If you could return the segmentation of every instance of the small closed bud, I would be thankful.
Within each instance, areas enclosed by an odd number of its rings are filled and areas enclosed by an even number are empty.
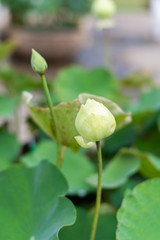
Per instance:
[[[42,75],[45,73],[48,67],[46,60],[36,51],[33,49],[32,49],[31,64],[33,71],[34,71],[39,74]]]
[[[88,99],[85,105],[82,104],[75,121],[75,126],[77,130],[80,135],[75,137],[76,141],[83,147],[89,148],[89,147],[93,146],[94,143],[103,139],[111,135],[115,130],[116,126],[116,122],[114,117],[112,114],[103,104],[96,101],[92,99]]]
[[[111,0],[95,0],[93,3],[92,7],[92,11],[93,13],[96,17],[101,19],[108,18],[112,17],[115,13],[116,11],[116,7],[115,3]]]

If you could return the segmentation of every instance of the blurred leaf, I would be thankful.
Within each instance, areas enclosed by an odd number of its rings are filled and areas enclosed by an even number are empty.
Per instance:
[[[128,110],[132,112],[133,116],[133,120],[146,118],[152,114],[160,110],[160,89],[158,88],[156,89],[152,89],[151,91],[144,93],[142,93],[139,100],[136,104],[131,104],[133,105],[128,106]]]
[[[112,100],[117,100],[119,82],[117,80],[113,74],[107,70],[103,68],[97,68],[90,70],[86,70],[81,67],[77,66],[73,66],[64,69],[60,71],[54,82],[54,87],[55,93],[59,101],[69,101],[75,99],[80,93],[84,92],[101,96],[108,98]]]
[[[140,170],[139,170],[142,175],[148,178],[160,177],[160,158],[150,153],[139,153],[139,156],[141,160],[141,163]]]
[[[113,155],[117,153],[122,147],[130,147],[132,145],[136,138],[136,134],[135,131],[134,126],[132,123],[125,126],[121,129],[117,131],[112,135],[108,138],[104,140],[104,144],[102,145],[103,149],[103,152],[108,155]]]
[[[76,141],[74,137],[78,135],[78,133],[76,129],[75,128],[75,119],[80,107],[80,103],[77,99],[69,102],[65,102],[61,103],[54,107],[55,114],[56,114],[58,129],[60,134],[61,142],[64,145],[76,150],[80,147],[79,146]],[[55,130],[54,130],[50,115],[50,112],[48,108],[36,107],[34,107],[30,105],[27,106],[30,110],[31,115],[36,124],[48,135],[52,138],[55,138]]]
[[[138,170],[140,165],[140,161],[138,157],[132,154],[131,154],[123,149],[110,161],[104,169],[102,173],[102,187],[105,188],[110,189],[116,188],[120,186],[126,182],[129,177],[134,174]],[[97,186],[98,176],[99,175],[95,174],[88,178],[88,181],[91,185],[96,186]]]
[[[17,97],[11,97],[7,95],[0,95],[0,118],[7,118],[13,115],[14,114],[17,107],[20,101],[21,100]]]
[[[134,145],[141,151],[145,152],[149,152],[156,155],[159,155],[160,153],[159,140],[160,138],[157,126],[153,126],[155,127],[151,127],[151,129],[148,129],[144,130],[144,132],[142,136],[138,136],[140,137],[135,141]]]
[[[51,140],[43,140],[34,147],[34,150],[21,156],[20,161],[21,161],[28,167],[34,167],[39,165],[43,160],[47,160],[51,163],[54,164],[56,161],[56,143]]]
[[[89,192],[93,190],[93,188],[88,184],[86,180],[89,175],[94,173],[96,171],[93,164],[90,161],[85,155],[79,152],[77,153],[72,152],[69,148],[66,152],[64,159],[64,161],[62,167],[62,171],[66,178],[68,182],[69,186],[69,193],[72,194],[78,194],[79,196],[83,196],[87,194]]]
[[[8,0],[1,0],[1,4],[2,3],[9,8],[11,14],[13,25],[18,25],[19,23],[19,26],[22,24],[26,23],[26,13],[30,10],[31,12],[32,8],[32,2],[27,0],[14,0],[16,1]]]
[[[0,77],[3,81],[6,87],[9,92],[9,93],[13,94],[18,93],[18,94],[25,90],[25,91],[27,90],[34,89],[39,90],[37,89],[42,89],[42,84],[40,80],[35,78],[34,78],[28,74],[24,73],[17,72],[17,71],[10,67],[6,68],[4,68],[0,70]]]
[[[160,133],[160,116],[159,114],[157,122],[158,130]]]
[[[77,194],[81,196],[85,195],[88,192],[92,190],[92,189],[89,184],[86,183],[86,179],[89,175],[94,173],[95,171],[94,167],[93,165],[85,155],[79,152],[75,153],[67,149],[64,158],[61,170],[68,182],[69,186],[69,193],[72,194]],[[23,155],[20,160],[27,166],[30,167],[36,166],[43,160],[47,160],[55,165],[56,161],[56,143],[50,140],[44,140],[38,144],[35,150],[30,153]]]
[[[136,149],[126,149],[128,148],[121,150],[138,158],[139,158],[140,162],[139,168],[139,172],[144,176],[148,178],[159,177],[160,177],[160,158],[152,154],[147,152],[143,152]]]
[[[44,0],[40,2],[34,2],[35,11],[42,14],[43,13],[51,14],[55,14],[60,10],[62,2],[61,0],[45,0],[44,2]]]
[[[132,73],[132,74],[128,76],[123,79],[121,79],[120,84],[121,82],[122,86],[128,86],[132,88],[134,87],[137,89],[135,90],[140,90],[142,88],[146,88],[153,87],[154,85],[152,80],[151,77],[149,77],[146,73],[142,72],[135,72],[137,73]]]
[[[1,227],[0,232],[0,239],[21,240],[48,240],[53,239],[58,240],[58,231],[64,226],[73,224],[75,220],[75,210],[73,204],[67,199],[63,197],[67,192],[67,183],[64,177],[56,167],[46,162],[44,162],[36,168],[27,168],[23,166],[15,166],[0,174],[0,223]]]
[[[128,124],[132,121],[132,118],[130,113],[125,113],[116,103],[111,101],[108,99],[85,93],[83,93],[79,95],[79,99],[82,104],[85,104],[88,98],[93,99],[99,102],[100,102],[106,106],[111,112],[114,116],[116,121],[116,130],[117,130],[123,127]]]
[[[60,231],[59,236],[60,240],[84,240],[88,240],[90,236],[91,232],[91,231],[93,216],[88,214],[84,209],[77,209],[77,218],[76,222],[72,227],[64,228]],[[99,218],[98,226],[96,235],[95,240],[115,240],[116,223],[116,219],[115,215],[111,214],[101,214]]]
[[[144,182],[135,187],[132,193],[124,198],[122,205],[118,213],[118,223],[117,236],[117,240],[136,240],[134,239],[141,240],[154,240],[160,238],[159,215],[160,217],[160,191],[158,191],[160,188],[160,179],[153,179]]]
[[[14,41],[10,40],[4,42],[0,42],[0,60],[5,59],[7,59],[13,52],[15,50],[16,44]]]
[[[136,0],[132,1],[124,0],[115,0],[115,2],[117,5],[118,9],[127,12],[125,11],[130,11],[128,12],[133,11],[131,12],[139,10],[144,11],[145,6],[148,6],[149,2],[145,0]]]
[[[20,147],[21,147],[19,142],[17,138],[14,134],[10,134],[10,133],[3,129],[0,129],[0,171],[1,171],[5,169],[9,166],[11,165],[11,164],[15,159],[18,155],[20,151]]]
[[[62,3],[63,1],[64,8],[68,9],[70,13],[77,13],[78,15],[80,14],[84,14],[88,12],[89,12],[91,3],[92,3],[92,1],[84,0],[74,1],[76,0],[63,0]]]

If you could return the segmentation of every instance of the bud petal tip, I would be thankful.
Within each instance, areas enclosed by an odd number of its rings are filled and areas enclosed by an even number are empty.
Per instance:
[[[86,139],[81,136],[75,136],[75,139],[80,146],[84,148],[91,148],[95,143],[96,142],[92,142]]]

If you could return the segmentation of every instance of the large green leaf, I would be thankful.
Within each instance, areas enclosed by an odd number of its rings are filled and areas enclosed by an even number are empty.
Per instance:
[[[122,205],[118,213],[118,223],[117,236],[117,240],[155,240],[160,239],[160,224],[159,220],[160,212],[160,190],[159,192],[160,186],[160,179],[153,179],[142,183],[135,187],[132,193],[124,198]]]
[[[0,95],[0,118],[7,118],[11,116],[15,113],[16,108],[19,102],[19,99],[16,97],[11,97],[7,95]]]
[[[102,187],[105,188],[111,189],[116,188],[120,186],[125,183],[126,180],[138,170],[140,165],[140,161],[138,157],[127,151],[123,150],[124,151],[120,151],[107,165],[104,169],[102,173]],[[98,178],[97,174],[95,174],[88,178],[88,182],[92,185],[95,186],[97,186],[97,182]]]
[[[132,121],[131,115],[130,113],[126,113],[114,102],[108,99],[103,97],[99,97],[91,94],[83,93],[79,95],[79,99],[82,104],[85,104],[88,98],[93,99],[99,102],[100,102],[106,106],[111,112],[114,116],[116,121],[116,130],[117,130],[123,127],[128,124]]]
[[[59,236],[60,236],[60,240],[84,240],[88,240],[90,236],[93,218],[93,215],[89,214],[84,210],[82,209],[78,209],[77,212],[77,218],[76,222],[72,227],[64,228],[61,230]],[[116,218],[114,214],[101,214],[99,218],[98,226],[96,235],[95,240],[115,240],[116,222]]]
[[[67,149],[65,153],[63,162],[61,170],[68,182],[69,186],[69,193],[72,194],[85,195],[87,192],[92,190],[92,188],[88,183],[87,185],[86,179],[87,177],[95,172],[94,166],[85,155],[79,152],[75,153],[73,152],[69,149]],[[21,157],[21,160],[26,166],[31,167],[36,166],[43,160],[47,160],[52,163],[56,163],[56,143],[50,140],[44,140],[38,144],[36,148],[33,152],[26,154]]]
[[[60,102],[61,101],[69,101],[75,99],[80,93],[85,92],[96,95],[105,97],[113,100],[117,99],[118,92],[118,88],[119,84],[117,80],[113,74],[107,70],[103,68],[95,68],[91,70],[86,70],[79,66],[71,66],[73,67],[66,68],[59,72],[59,73],[54,82],[54,87],[56,95]]]
[[[10,168],[0,174],[0,227],[0,239],[19,240],[49,240],[53,239],[58,240],[58,231],[64,226],[73,224],[75,220],[75,210],[72,203],[67,199],[62,196],[67,193],[67,183],[64,177],[56,167],[46,162],[44,162],[36,168],[28,168],[18,165]]]
[[[17,138],[14,134],[11,134],[4,129],[0,129],[0,171],[1,171],[5,169],[15,160],[18,155],[20,151],[20,147],[21,147],[19,142]]]

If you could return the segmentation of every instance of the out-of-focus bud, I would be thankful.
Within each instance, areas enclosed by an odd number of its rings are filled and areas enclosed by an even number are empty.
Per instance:
[[[89,148],[94,145],[95,142],[103,139],[111,135],[115,130],[116,126],[116,122],[114,117],[112,114],[103,104],[96,101],[92,99],[88,99],[85,105],[82,104],[75,121],[75,126],[80,136],[75,137],[76,141],[80,144],[79,145],[85,148]]]
[[[116,11],[116,4],[111,0],[95,0],[93,3],[92,7],[92,11],[93,13],[96,17],[101,19],[108,18],[112,17],[115,13]]]
[[[48,67],[46,60],[36,51],[33,49],[32,49],[31,64],[33,71],[34,71],[39,74],[42,75],[45,73]]]
[[[23,91],[22,94],[22,98],[25,103],[28,104],[32,101],[33,95],[30,93],[26,91]]]

